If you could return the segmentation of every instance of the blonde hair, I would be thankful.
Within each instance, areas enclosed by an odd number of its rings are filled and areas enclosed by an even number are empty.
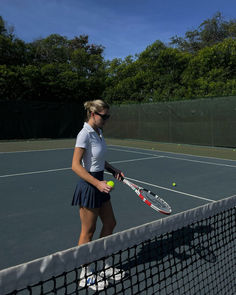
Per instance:
[[[109,105],[105,102],[102,100],[98,99],[96,100],[88,101],[84,103],[84,107],[87,113],[87,119],[89,119],[92,112],[100,112],[104,110],[105,109],[109,109]]]

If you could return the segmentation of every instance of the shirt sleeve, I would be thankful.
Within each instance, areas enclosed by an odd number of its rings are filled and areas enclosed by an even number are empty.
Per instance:
[[[78,135],[76,141],[75,147],[79,147],[87,149],[88,145],[89,139],[88,133],[83,130],[81,130],[81,131]]]

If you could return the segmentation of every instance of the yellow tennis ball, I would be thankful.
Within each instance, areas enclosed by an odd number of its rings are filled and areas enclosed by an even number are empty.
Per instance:
[[[115,185],[113,181],[108,181],[107,184],[109,186],[113,188],[114,188]]]
[[[174,182],[173,181],[172,186],[176,186],[176,183]]]

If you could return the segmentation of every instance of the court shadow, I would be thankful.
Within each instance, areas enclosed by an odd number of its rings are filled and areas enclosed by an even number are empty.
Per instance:
[[[127,270],[136,266],[147,263],[156,261],[161,263],[172,259],[184,261],[191,260],[191,262],[201,259],[209,263],[215,263],[218,259],[212,250],[212,247],[210,243],[209,234],[213,229],[211,226],[198,226],[192,227],[190,226],[183,229],[175,231],[169,234],[166,234],[163,238],[159,238],[149,241],[145,242],[136,248],[137,257],[131,257],[125,265],[123,265],[123,269]]]

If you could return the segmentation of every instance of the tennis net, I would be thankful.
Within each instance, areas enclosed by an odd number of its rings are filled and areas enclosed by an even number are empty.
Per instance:
[[[200,294],[225,295],[236,294],[236,196],[215,202],[131,229],[96,241],[23,264],[0,271],[0,294],[94,294],[94,289],[99,294],[169,294],[180,295]],[[86,285],[93,280],[92,288]],[[112,266],[112,273],[105,271]],[[94,275],[92,279],[90,272],[92,268]],[[117,268],[117,273],[113,272],[113,268]]]

